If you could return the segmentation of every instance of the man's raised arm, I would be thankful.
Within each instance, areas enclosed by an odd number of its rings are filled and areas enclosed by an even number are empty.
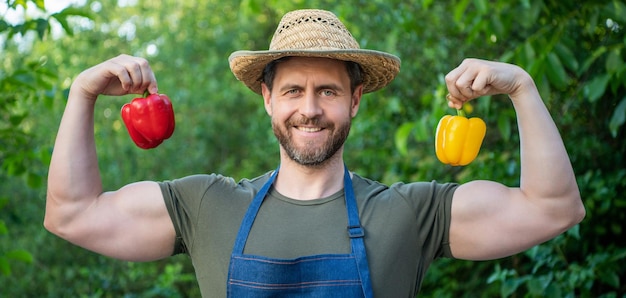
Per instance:
[[[53,233],[75,244],[105,255],[125,260],[144,261],[158,259],[172,254],[175,237],[174,228],[166,209],[160,189],[155,182],[141,182],[130,184],[116,191],[104,192],[99,171],[94,138],[94,108],[97,97],[102,94],[111,95],[142,94],[146,89],[151,93],[157,93],[156,79],[148,63],[145,59],[125,55],[121,55],[84,71],[76,78],[71,87],[68,100],[56,139],[48,176],[48,185],[44,226]]]
[[[498,94],[508,94],[514,106],[517,115],[520,137],[521,162],[520,187],[508,187],[492,181],[474,181],[461,185],[456,191],[453,198],[450,232],[450,242],[452,254],[457,258],[470,259],[493,259],[515,254],[554,237],[581,221],[585,213],[572,167],[562,140],[557,128],[544,104],[530,75],[520,68],[509,64],[472,59],[468,59],[445,77],[450,94],[448,98],[450,106],[460,108],[463,102],[485,95]]]

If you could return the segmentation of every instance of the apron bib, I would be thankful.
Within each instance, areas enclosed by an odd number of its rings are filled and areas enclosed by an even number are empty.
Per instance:
[[[351,248],[351,254],[326,254],[307,256],[291,259],[278,259],[261,256],[243,254],[244,247],[256,216],[264,199],[277,176],[278,169],[272,174],[270,178],[255,196],[248,209],[240,227],[231,256],[228,276],[227,293],[229,298],[253,297],[373,297],[365,248],[363,240],[364,232],[360,224],[352,183],[348,170],[344,165],[344,192],[348,221],[347,232],[350,238]]]

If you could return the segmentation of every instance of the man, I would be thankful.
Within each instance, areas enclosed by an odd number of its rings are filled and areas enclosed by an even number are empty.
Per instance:
[[[417,293],[423,277],[432,260],[439,257],[479,260],[499,258],[517,253],[554,237],[582,220],[585,213],[569,159],[557,129],[544,105],[530,76],[518,66],[469,58],[446,76],[449,106],[459,108],[465,102],[484,95],[508,94],[516,110],[520,131],[522,165],[520,187],[515,189],[492,181],[474,181],[461,185],[430,182],[400,183],[386,186],[348,171],[343,161],[343,145],[349,131],[351,119],[357,115],[363,93],[375,91],[390,83],[399,71],[400,59],[387,53],[360,49],[354,38],[333,13],[317,10],[301,10],[288,13],[282,19],[267,51],[238,51],[230,56],[231,69],[237,78],[262,97],[280,147],[279,168],[254,179],[235,180],[219,175],[196,175],[165,182],[140,182],[127,185],[118,190],[104,192],[99,175],[93,132],[94,103],[99,94],[118,95],[157,92],[156,78],[147,61],[141,58],[121,55],[82,72],[74,81],[60,126],[50,167],[45,227],[55,234],[92,251],[123,260],[142,261],[161,259],[176,253],[191,255],[203,296],[253,297],[267,295],[334,297],[411,297]]]

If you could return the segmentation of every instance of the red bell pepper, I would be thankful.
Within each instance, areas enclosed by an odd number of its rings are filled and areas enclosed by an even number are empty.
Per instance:
[[[121,115],[129,134],[131,138],[137,146],[143,149],[155,148],[172,135],[175,127],[175,121],[173,109],[171,102],[167,95],[163,94],[149,94],[146,91],[143,98],[136,98],[122,107]]]

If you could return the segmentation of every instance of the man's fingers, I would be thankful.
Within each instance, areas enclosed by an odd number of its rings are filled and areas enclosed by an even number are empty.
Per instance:
[[[157,89],[156,78],[147,60],[143,58],[124,55],[122,55],[117,57],[114,63],[119,65],[123,68],[116,74],[122,85],[122,87],[127,93],[142,94],[145,90],[149,90],[152,93],[156,93]]]
[[[450,94],[447,94],[446,97],[448,104],[449,107],[457,109],[461,109],[464,103],[464,101],[457,98]]]

